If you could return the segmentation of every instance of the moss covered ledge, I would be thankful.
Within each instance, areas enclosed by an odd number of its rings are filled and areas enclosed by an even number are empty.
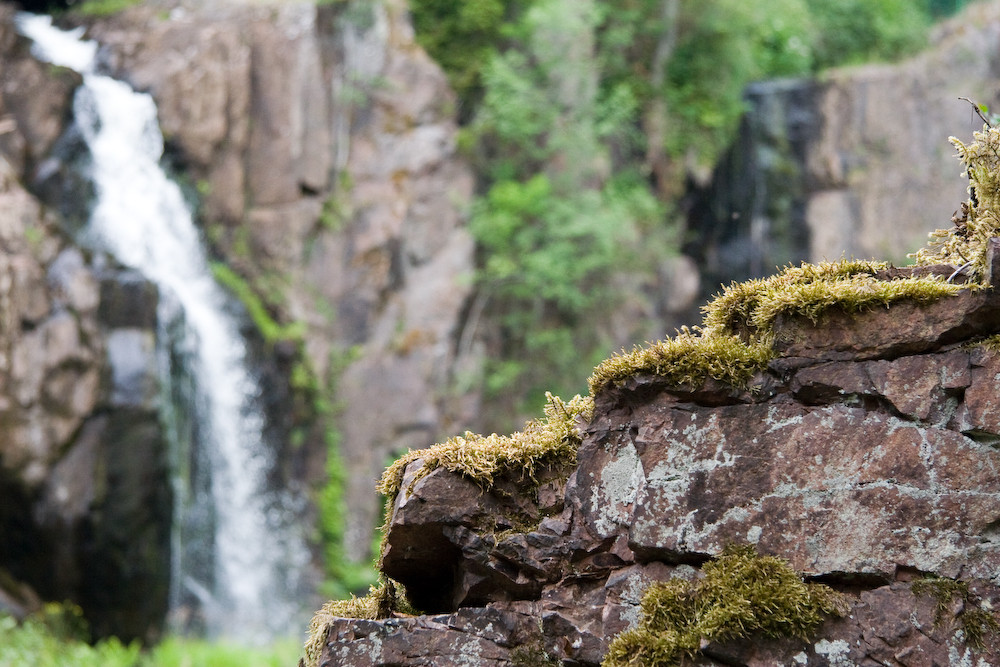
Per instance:
[[[935,273],[892,272],[888,264],[871,261],[844,260],[789,267],[772,277],[731,284],[703,308],[705,315],[703,327],[682,330],[674,337],[612,356],[597,366],[589,382],[592,395],[612,386],[620,386],[636,374],[655,374],[667,384],[679,388],[695,387],[712,378],[737,388],[746,388],[754,374],[765,370],[774,356],[774,325],[779,316],[797,316],[817,325],[831,310],[850,315],[903,302],[926,304],[979,286],[949,282]]]
[[[469,478],[487,490],[498,480],[514,473],[530,483],[538,471],[554,466],[573,467],[581,440],[581,426],[593,418],[595,396],[641,375],[651,375],[667,386],[686,392],[712,381],[746,391],[760,374],[773,373],[784,349],[775,344],[784,322],[795,320],[820,329],[830,320],[845,321],[874,312],[890,310],[900,317],[933,308],[952,297],[986,291],[992,315],[998,306],[991,273],[1000,274],[1000,215],[1000,131],[987,126],[968,147],[953,139],[970,179],[970,197],[950,228],[932,233],[928,246],[914,254],[914,266],[897,268],[882,262],[853,259],[788,267],[772,277],[730,284],[705,307],[703,326],[679,331],[676,336],[617,354],[598,365],[589,381],[590,396],[564,401],[549,394],[544,418],[528,423],[523,430],[510,436],[465,434],[429,448],[407,453],[386,470],[377,488],[387,497],[389,512],[398,493],[406,493],[402,478],[407,467],[420,461],[413,483],[440,467]],[[803,637],[811,631],[823,615],[837,612],[839,603],[833,592],[804,584],[795,573],[747,551],[734,550],[703,566],[704,578],[698,584],[662,583],[653,588],[642,605],[648,619],[642,627],[617,639],[605,665],[632,664],[637,651],[665,652],[641,664],[675,664],[700,652],[702,641],[740,636],[745,631]],[[412,611],[397,585],[385,577],[366,597],[328,603],[316,615],[310,629],[305,665],[315,667],[334,618],[379,618]],[[712,601],[712,578],[718,570],[730,590],[742,575],[765,570],[768,586],[792,593],[774,599],[792,605],[786,611],[764,616],[746,608],[732,616]],[[769,609],[779,609],[767,601],[762,602]]]

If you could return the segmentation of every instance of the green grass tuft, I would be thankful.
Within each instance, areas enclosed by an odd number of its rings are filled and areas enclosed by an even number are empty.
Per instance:
[[[247,645],[176,637],[170,637],[144,652],[138,641],[126,644],[113,637],[90,644],[86,641],[88,631],[80,609],[74,605],[49,603],[39,612],[19,624],[13,617],[0,614],[0,667],[18,667],[29,665],[36,667],[189,667],[204,665],[215,667],[286,667],[294,664],[300,649],[299,640],[292,638],[263,647],[251,647]]]
[[[967,582],[934,576],[929,576],[911,583],[911,591],[916,595],[927,595],[936,600],[935,624],[940,624],[953,603],[960,600],[963,604],[958,618],[965,635],[967,644],[974,648],[984,648],[987,638],[996,639],[1000,634],[1000,623],[994,613],[985,609],[971,592]]]
[[[114,14],[139,4],[142,0],[86,0],[75,10],[80,13],[89,16],[106,16]]]

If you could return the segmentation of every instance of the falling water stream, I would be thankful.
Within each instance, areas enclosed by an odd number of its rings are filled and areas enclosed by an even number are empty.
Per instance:
[[[51,26],[51,17],[19,14],[17,27],[34,42],[34,54],[40,59],[78,71],[84,79],[73,101],[74,120],[91,154],[90,174],[97,196],[79,242],[114,256],[119,262],[137,270],[160,288],[160,365],[186,361],[187,368],[164,368],[165,424],[174,437],[176,469],[171,610],[173,629],[241,639],[259,639],[287,633],[299,622],[300,575],[308,561],[308,552],[294,520],[294,502],[290,494],[267,489],[267,475],[276,463],[263,435],[265,421],[259,408],[259,385],[247,366],[247,350],[234,319],[227,312],[229,298],[212,277],[201,239],[181,190],[160,167],[163,145],[153,98],[96,71],[97,43],[80,39],[83,30],[61,31]]]

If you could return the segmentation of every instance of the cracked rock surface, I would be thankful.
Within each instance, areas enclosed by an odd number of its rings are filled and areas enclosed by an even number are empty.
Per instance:
[[[707,665],[1000,665],[1000,648],[988,629],[980,643],[973,637],[1000,602],[1000,354],[985,340],[1000,327],[1000,300],[991,289],[944,298],[924,308],[906,304],[867,311],[852,319],[834,310],[815,323],[790,319],[776,323],[775,339],[795,342],[742,392],[709,382],[703,387],[675,387],[652,375],[638,375],[595,396],[595,417],[585,427],[575,469],[550,472],[538,485],[508,478],[488,491],[443,468],[419,478],[420,460],[410,464],[389,525],[383,570],[411,591],[411,600],[429,615],[376,621],[337,620],[331,627],[320,665],[529,664],[599,665],[615,635],[639,622],[641,593],[652,581],[699,577],[699,567],[731,544],[753,544],[760,553],[781,557],[807,579],[828,584],[848,596],[847,614],[826,619],[810,641],[756,637],[725,643],[705,642],[698,661]],[[935,594],[919,584],[931,576],[958,581],[965,593]]]

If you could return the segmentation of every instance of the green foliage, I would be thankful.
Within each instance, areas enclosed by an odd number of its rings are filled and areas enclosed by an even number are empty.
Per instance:
[[[0,667],[19,667],[23,665],[46,667],[131,667],[137,665],[140,648],[138,644],[124,645],[116,639],[107,640],[92,646],[86,643],[88,632],[81,610],[76,605],[49,603],[43,609],[20,624],[12,617],[0,614]]]
[[[930,23],[930,17],[926,3],[921,0],[809,0],[809,8],[817,29],[817,39],[814,47],[816,67],[822,68],[849,63],[877,60],[889,60],[913,53],[926,43],[926,33]]]
[[[809,73],[814,61],[809,45],[814,38],[808,12],[802,0],[783,0],[766,3],[748,3],[737,0],[715,0],[699,4],[697,9],[683,1],[677,44],[668,62],[665,80],[650,92],[653,97],[661,97],[665,102],[667,132],[663,138],[667,153],[675,159],[694,158],[696,163],[711,167],[721,153],[732,141],[745,108],[742,92],[750,81],[778,76],[795,76]]]
[[[139,663],[137,667],[192,667],[198,665],[217,667],[287,667],[294,665],[299,653],[300,645],[297,639],[283,640],[264,647],[256,647],[240,644],[184,638],[171,637],[159,644]]]
[[[373,584],[377,576],[374,563],[350,563],[345,556],[343,545],[346,511],[345,495],[346,469],[340,453],[342,435],[335,425],[335,420],[339,416],[341,407],[336,398],[338,379],[348,365],[357,358],[358,350],[353,347],[331,355],[329,373],[325,386],[317,390],[317,412],[326,425],[324,434],[326,447],[326,480],[317,497],[317,505],[326,572],[326,579],[323,586],[323,593],[331,598],[340,599],[364,590]]]
[[[788,637],[806,640],[827,614],[844,614],[845,602],[839,594],[823,585],[806,583],[783,561],[774,557],[758,555],[750,546],[730,546],[715,560],[705,564],[702,569],[703,577],[695,582],[677,579],[652,584],[646,591],[641,602],[642,617],[638,627],[618,635],[613,641],[602,665],[606,667],[625,667],[633,664],[648,667],[669,667],[696,658],[704,642],[729,640],[759,635],[770,638]]]
[[[244,305],[251,319],[266,342],[270,344],[282,341],[300,341],[304,333],[304,323],[296,322],[281,324],[273,317],[262,299],[250,284],[229,266],[221,262],[212,262],[210,266],[212,273],[216,280],[236,296]]]
[[[117,13],[136,5],[140,4],[143,0],[86,0],[78,6],[74,6],[74,10],[82,14],[89,16],[106,16]]]
[[[35,667],[190,667],[194,665],[210,665],[214,667],[283,667],[294,664],[299,650],[299,642],[291,638],[264,648],[171,637],[144,653],[138,642],[124,644],[116,638],[103,639],[92,645],[86,642],[88,631],[80,609],[74,605],[49,603],[41,611],[19,624],[14,618],[0,614],[0,667],[22,667],[29,664]]]
[[[534,3],[506,33],[510,49],[493,55],[481,71],[484,92],[474,120],[467,129],[466,140],[483,177],[484,195],[474,204],[470,228],[479,245],[482,260],[477,280],[490,329],[498,333],[484,383],[489,403],[510,415],[538,399],[547,388],[570,394],[580,390],[574,379],[583,377],[611,344],[606,328],[591,325],[627,297],[616,278],[625,268],[648,271],[653,255],[669,254],[676,245],[672,227],[663,223],[663,208],[635,170],[623,169],[611,177],[611,142],[628,140],[637,105],[630,91],[622,86],[601,90],[593,64],[594,32],[601,17],[594,3],[545,0]]]
[[[743,93],[748,82],[769,77],[805,75],[844,62],[898,57],[918,47],[926,34],[931,0],[781,0],[752,4],[739,0],[516,0],[415,0],[410,4],[418,39],[448,73],[461,98],[464,129],[460,142],[481,178],[470,226],[479,246],[481,263],[477,285],[485,307],[484,321],[494,336],[484,384],[489,404],[510,415],[536,399],[546,388],[573,393],[574,382],[615,343],[600,320],[618,307],[644,298],[635,285],[656,283],[657,262],[680,246],[670,199],[680,190],[690,168],[708,169],[731,142],[744,108]]]
[[[411,0],[410,9],[418,42],[426,49],[445,70],[452,86],[464,102],[472,105],[481,93],[482,83],[481,78],[483,66],[505,42],[505,35],[515,19],[531,6],[533,0]]]

